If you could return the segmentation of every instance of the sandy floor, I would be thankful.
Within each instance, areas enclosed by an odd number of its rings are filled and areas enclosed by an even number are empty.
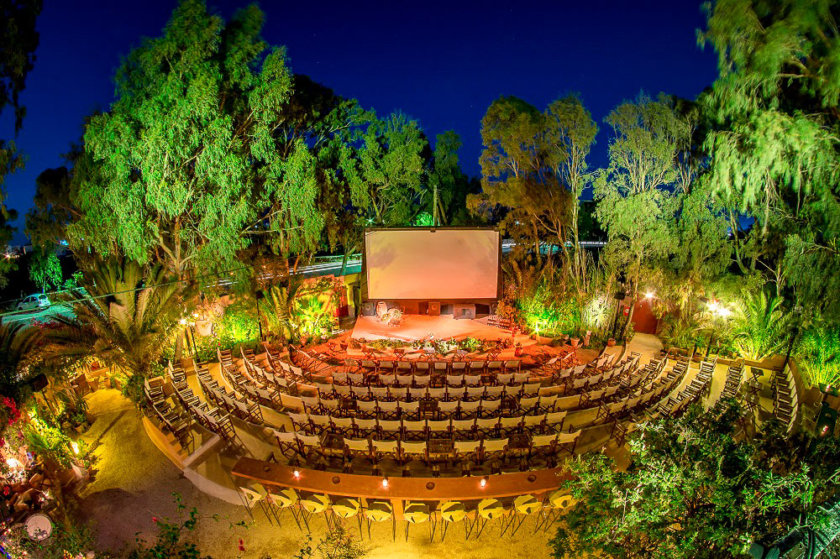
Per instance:
[[[260,511],[255,512],[256,520],[252,522],[243,507],[234,506],[200,493],[153,445],[145,434],[137,412],[113,390],[103,390],[89,396],[90,410],[98,416],[94,424],[84,437],[89,443],[98,443],[93,452],[98,459],[93,480],[81,494],[83,520],[94,522],[101,550],[118,550],[133,542],[136,533],[145,538],[156,534],[152,517],[178,518],[172,492],[180,493],[187,508],[197,507],[202,519],[192,537],[199,545],[202,553],[218,559],[231,557],[288,558],[296,555],[306,539],[289,516],[280,518],[286,522],[282,527],[271,525]],[[434,544],[428,544],[428,528],[421,525],[412,527],[408,541],[403,541],[402,525],[397,526],[397,542],[391,540],[391,525],[373,526],[371,539],[363,537],[371,558],[445,558],[454,557],[492,559],[540,558],[549,557],[548,533],[533,534],[533,521],[528,519],[514,538],[499,539],[499,525],[488,525],[480,539],[465,541],[462,525],[454,525],[449,530],[443,544],[436,535]],[[318,540],[326,532],[323,520],[315,518],[312,522],[313,539]],[[244,540],[246,552],[240,554],[236,548],[240,537]],[[356,524],[350,524],[353,533],[358,535]],[[233,525],[246,520],[246,527]]]

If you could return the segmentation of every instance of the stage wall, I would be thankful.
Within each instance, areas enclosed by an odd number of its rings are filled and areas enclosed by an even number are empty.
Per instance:
[[[496,299],[498,295],[498,283],[500,240],[498,231],[486,229],[418,229],[370,230],[365,233],[365,259],[368,299],[379,300],[463,300]]]

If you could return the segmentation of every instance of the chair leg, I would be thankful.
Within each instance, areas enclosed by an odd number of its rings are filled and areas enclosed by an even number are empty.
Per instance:
[[[290,507],[287,507],[289,513],[292,515],[295,522],[299,530],[302,531],[301,523],[300,522],[298,513],[296,512],[295,511],[293,506],[288,506]],[[279,525],[279,520],[278,523]]]

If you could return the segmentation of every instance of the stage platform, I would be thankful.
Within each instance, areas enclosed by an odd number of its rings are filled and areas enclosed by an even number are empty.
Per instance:
[[[428,338],[432,336],[436,339],[461,339],[469,337],[486,340],[497,340],[511,337],[511,332],[485,323],[480,320],[466,319],[456,319],[450,315],[432,316],[407,314],[402,317],[401,325],[392,326],[382,323],[376,316],[361,316],[357,318],[351,337],[355,339],[375,340],[380,339],[397,339],[407,341],[413,341]],[[516,336],[518,341],[523,336]]]

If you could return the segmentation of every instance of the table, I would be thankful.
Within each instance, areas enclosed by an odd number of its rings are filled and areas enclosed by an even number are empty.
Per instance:
[[[24,524],[27,534],[32,541],[42,541],[50,537],[53,530],[53,526],[49,517],[41,513],[35,513],[28,517]]]

